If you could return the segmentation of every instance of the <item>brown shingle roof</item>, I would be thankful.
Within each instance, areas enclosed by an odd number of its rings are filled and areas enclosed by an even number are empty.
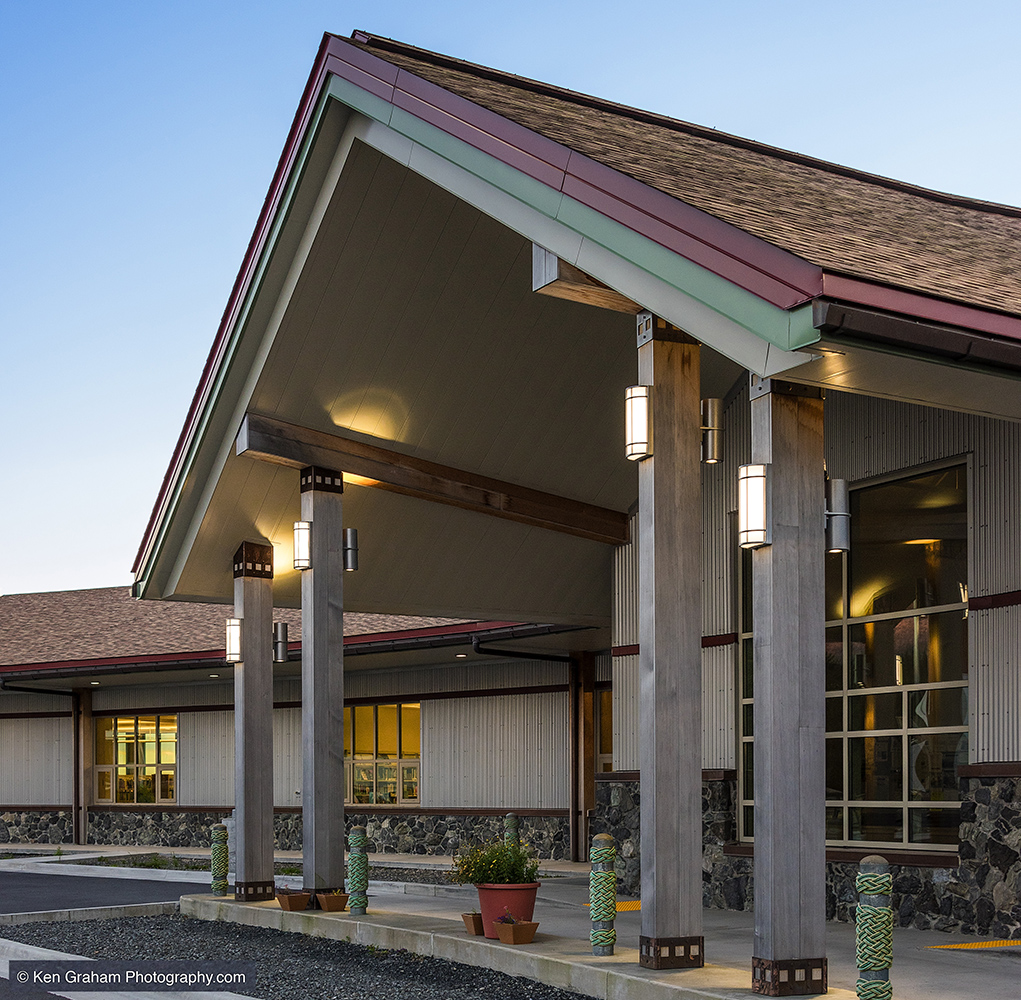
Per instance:
[[[224,645],[224,620],[232,614],[232,606],[165,601],[139,601],[132,598],[128,587],[0,596],[0,666],[134,656],[142,658],[166,654],[222,650]],[[344,617],[344,635],[367,635],[456,624],[464,620],[348,613]],[[288,624],[290,641],[301,639],[300,610],[277,609],[273,617]]]
[[[668,194],[831,272],[1006,312],[1021,314],[1021,209],[936,192],[821,161],[697,126],[593,98],[383,39],[350,43],[586,156]]]

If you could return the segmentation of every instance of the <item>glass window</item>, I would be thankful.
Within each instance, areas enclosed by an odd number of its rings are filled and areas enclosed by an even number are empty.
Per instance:
[[[153,804],[176,802],[177,716],[119,716],[115,717],[97,717],[94,722],[95,801],[123,804]]]
[[[413,803],[419,801],[419,777],[421,746],[420,703],[360,705],[344,707],[344,736],[345,758],[354,762],[345,772],[345,800],[352,804],[387,804]]]

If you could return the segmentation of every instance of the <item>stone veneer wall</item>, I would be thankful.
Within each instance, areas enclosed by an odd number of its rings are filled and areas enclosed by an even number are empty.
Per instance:
[[[365,826],[370,852],[389,854],[407,854],[448,856],[454,854],[461,844],[481,842],[503,836],[503,815],[448,815],[425,813],[362,813],[350,811],[345,816],[348,833],[355,826]],[[534,848],[538,857],[545,860],[559,860],[570,857],[568,817],[520,815],[519,832],[521,840]],[[275,837],[278,850],[301,850],[302,818],[300,812],[275,815]]]
[[[0,811],[0,843],[20,843],[57,844],[73,842],[73,818],[71,810],[35,811],[35,810]]]
[[[212,825],[221,821],[231,810],[187,811],[154,811],[136,812],[116,810],[90,810],[87,843],[92,844],[125,846],[210,847]]]
[[[1007,938],[1021,938],[1021,778],[1014,777],[961,778],[961,814],[959,866],[951,868],[891,865],[894,882],[892,901],[898,925]],[[703,782],[703,903],[707,907],[752,910],[754,894],[753,858],[724,854],[723,846],[734,841],[736,830],[736,781]],[[596,810],[589,832],[612,834],[618,845],[617,871],[619,891],[627,896],[640,894],[639,782],[603,782],[596,784]],[[827,862],[826,919],[851,921],[856,900],[854,881],[858,867],[855,863]]]

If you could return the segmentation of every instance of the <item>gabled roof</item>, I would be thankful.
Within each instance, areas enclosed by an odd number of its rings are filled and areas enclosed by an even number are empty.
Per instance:
[[[938,192],[852,169],[448,57],[357,31],[348,43],[532,131],[834,274],[896,287],[1008,313],[1021,314],[1021,209]]]
[[[233,613],[229,605],[133,600],[128,586],[85,590],[21,594],[0,596],[0,666],[124,659],[140,661],[205,652],[214,653],[222,659],[224,640],[224,620]],[[416,617],[347,613],[344,619],[344,636],[376,636],[392,638],[393,633],[460,625],[463,619],[429,619]],[[276,609],[273,618],[288,623],[290,642],[301,640],[301,612],[293,609]]]

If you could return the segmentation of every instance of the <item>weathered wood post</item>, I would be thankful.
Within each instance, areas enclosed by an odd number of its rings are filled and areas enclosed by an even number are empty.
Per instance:
[[[368,867],[366,827],[358,826],[353,828],[349,837],[348,877],[349,889],[349,910],[354,915],[364,915],[367,910]]]
[[[504,840],[506,845],[520,846],[519,825],[519,820],[515,813],[511,812],[506,814],[504,821]]]
[[[596,835],[593,839],[590,855],[591,864],[590,881],[590,916],[592,924],[590,939],[594,955],[604,956],[613,955],[616,936],[614,924],[616,915],[616,876],[615,869],[616,851],[613,836],[604,833]]]
[[[892,1000],[892,988],[888,973],[892,962],[893,911],[890,905],[892,879],[886,859],[878,855],[870,855],[861,860],[855,887],[860,896],[855,916],[856,928],[856,963],[859,970],[856,991],[859,1000]]]
[[[211,892],[217,896],[226,896],[228,884],[228,833],[226,825],[222,823],[212,825],[211,840]]]

